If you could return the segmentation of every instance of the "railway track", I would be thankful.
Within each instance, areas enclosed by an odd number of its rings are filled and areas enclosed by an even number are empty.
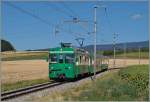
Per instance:
[[[41,84],[33,85],[35,86],[30,86],[25,88],[21,88],[19,89],[6,92],[2,93],[1,96],[1,101],[7,100],[13,98],[23,95],[37,91],[52,87],[60,85],[66,82],[58,82],[52,81],[54,82],[49,82]]]

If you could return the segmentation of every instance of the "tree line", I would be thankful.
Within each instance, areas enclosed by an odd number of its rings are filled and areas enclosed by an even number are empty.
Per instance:
[[[112,50],[106,50],[102,52],[101,53],[106,56],[110,56],[114,54],[114,51]],[[135,52],[139,52],[139,51],[138,47],[137,49],[126,49],[126,53]],[[141,52],[149,52],[149,48],[147,47],[144,47],[140,48]],[[116,54],[120,54],[124,53],[124,50],[116,50]]]

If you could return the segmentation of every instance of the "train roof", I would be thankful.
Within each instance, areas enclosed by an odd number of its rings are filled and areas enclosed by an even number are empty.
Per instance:
[[[83,53],[81,54],[85,53],[83,54],[89,54],[89,52],[85,50],[80,48],[66,47],[57,47],[55,48],[50,48],[49,52],[52,53]]]
[[[69,47],[57,47],[55,48],[50,48],[49,52],[50,50],[50,53],[74,53],[74,49]]]
[[[50,53],[76,53],[89,54],[89,52],[81,48],[79,48],[71,46],[71,43],[60,43],[61,46],[59,47],[54,48],[50,48],[49,52],[50,50]]]

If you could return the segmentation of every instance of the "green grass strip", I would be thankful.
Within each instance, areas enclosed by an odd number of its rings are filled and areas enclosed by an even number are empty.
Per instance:
[[[5,83],[1,85],[1,90],[2,92],[7,91],[13,90],[26,87],[38,84],[44,83],[50,81],[47,79],[36,79],[34,80],[29,80],[21,81],[14,83]]]

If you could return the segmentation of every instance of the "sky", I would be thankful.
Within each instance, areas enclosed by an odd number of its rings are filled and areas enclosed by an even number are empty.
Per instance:
[[[90,1],[78,2],[71,2],[67,1],[61,2],[56,2],[52,1],[46,2],[39,1],[33,2],[7,2],[2,1],[2,38],[6,40],[11,42],[14,47],[18,50],[39,49],[56,47],[59,46],[60,42],[70,42],[74,46],[79,46],[78,42],[74,39],[80,38],[84,38],[84,46],[93,44],[93,36],[94,26],[93,19],[94,21],[94,6],[96,5],[98,6],[97,11],[97,44],[111,44],[113,40],[113,34],[116,34],[116,43],[125,42],[133,42],[144,41],[148,40],[148,1],[138,2],[128,1],[124,2],[114,1],[98,1],[94,2]],[[76,22],[67,22],[69,21],[73,21],[73,17],[78,19],[82,22],[74,23]],[[56,30],[59,33],[55,33]]]

